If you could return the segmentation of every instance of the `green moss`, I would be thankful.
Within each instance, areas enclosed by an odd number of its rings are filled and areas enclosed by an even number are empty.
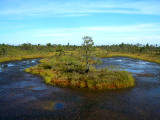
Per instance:
[[[123,88],[130,87],[135,85],[135,81],[131,73],[125,71],[119,67],[113,66],[108,67],[101,69],[96,69],[95,67],[91,66],[90,65],[90,70],[87,74],[85,71],[85,67],[86,67],[83,61],[83,59],[74,55],[75,56],[60,56],[53,58],[48,58],[42,59],[40,64],[34,67],[32,67],[28,69],[26,69],[26,72],[31,72],[29,73],[37,74],[43,77],[44,77],[44,81],[48,84],[59,85],[57,86],[67,87],[65,86],[82,88],[97,89],[101,90],[104,89],[110,89]],[[46,67],[46,66],[50,66],[51,67]]]
[[[85,88],[86,87],[86,83],[83,81],[81,81],[80,84],[80,88]]]
[[[30,68],[26,68],[28,69],[25,69],[25,72],[30,72]]]
[[[50,83],[52,79],[51,77],[45,76],[44,78],[46,83]]]

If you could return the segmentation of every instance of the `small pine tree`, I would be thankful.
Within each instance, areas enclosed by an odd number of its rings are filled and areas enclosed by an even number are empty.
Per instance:
[[[92,41],[92,37],[88,36],[85,36],[81,39],[83,39],[83,44],[82,45],[84,49],[84,55],[86,59],[86,73],[90,72],[89,71],[89,57],[91,57],[90,51],[92,51],[92,47],[94,44],[93,39]]]

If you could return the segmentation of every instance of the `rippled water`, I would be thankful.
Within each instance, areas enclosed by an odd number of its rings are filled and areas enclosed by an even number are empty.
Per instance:
[[[150,119],[160,119],[160,65],[155,63],[145,61],[122,57],[114,57],[112,58],[102,58],[103,64],[98,67],[103,67],[111,65],[120,65],[128,71],[133,72],[133,74],[136,79],[136,86],[131,88],[115,90],[107,90],[99,91],[83,89],[67,88],[57,87],[44,84],[42,78],[38,76],[26,73],[23,70],[28,67],[33,66],[37,64],[39,59],[33,59],[20,61],[16,61],[0,63],[0,65],[8,65],[8,68],[0,68],[0,119],[38,119],[64,119],[68,120],[75,119],[73,120],[84,119],[91,120],[98,119],[96,120],[111,119]]]

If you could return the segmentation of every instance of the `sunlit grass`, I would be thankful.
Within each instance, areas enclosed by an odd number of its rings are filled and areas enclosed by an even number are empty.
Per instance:
[[[117,56],[128,57],[138,59],[147,61],[151,62],[160,63],[160,56],[156,55],[154,54],[156,53],[150,54],[144,54],[140,53],[142,54],[138,53],[133,53],[135,54],[129,53],[124,53],[112,52],[108,54],[104,54],[100,56],[103,57],[113,57]]]
[[[11,56],[1,57],[0,60],[0,62],[11,61],[20,60],[25,59],[38,58],[48,57],[52,56],[56,54],[56,52],[51,52],[49,53],[43,54],[39,53],[27,54],[22,54],[13,56],[15,57]]]
[[[107,71],[103,73],[102,73],[98,71],[90,72],[89,74],[77,75],[76,73],[72,73],[72,76],[71,74],[67,76],[67,75],[61,73],[57,73],[54,71],[49,70],[39,69],[35,67],[31,68],[29,68],[25,70],[25,71],[30,73],[39,75],[43,77],[45,82],[48,84],[56,85],[64,87],[68,86],[69,87],[87,88],[92,89],[113,89],[130,87],[135,85],[135,81],[133,77],[132,78],[132,74],[126,71],[119,71],[121,70],[115,71]]]
[[[76,87],[80,88],[97,89],[101,90],[104,89],[110,89],[125,88],[130,87],[135,85],[135,81],[131,73],[128,72],[123,70],[124,69],[117,68],[112,66],[112,68],[108,67],[103,69],[97,69],[91,65],[89,73],[85,73],[85,67],[83,63],[78,60],[80,58],[75,58],[76,62],[73,61],[72,59],[73,56],[70,56],[69,59],[64,56],[62,57],[55,58],[57,57],[50,58],[46,58],[42,59],[40,64],[34,67],[29,68],[25,70],[25,71],[30,73],[39,75],[43,77],[45,82],[48,84],[56,85],[64,87]],[[72,60],[72,61],[65,61],[66,59],[68,60]],[[71,65],[66,65],[66,63],[68,63]],[[77,67],[72,67],[75,66]]]

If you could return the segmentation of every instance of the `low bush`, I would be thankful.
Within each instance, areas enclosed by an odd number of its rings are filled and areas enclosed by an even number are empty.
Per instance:
[[[42,59],[40,64],[34,67],[28,68],[24,71],[39,75],[43,77],[46,83],[60,86],[64,87],[68,86],[69,87],[75,87],[82,88],[97,89],[101,90],[104,89],[113,89],[130,87],[135,85],[135,81],[130,72],[125,71],[119,67],[115,66],[112,66],[101,69],[96,69],[95,67],[91,66],[90,65],[90,70],[87,74],[85,71],[85,67],[86,67],[83,61],[83,58],[73,55],[69,55],[71,56],[55,56],[50,58],[46,58]]]

